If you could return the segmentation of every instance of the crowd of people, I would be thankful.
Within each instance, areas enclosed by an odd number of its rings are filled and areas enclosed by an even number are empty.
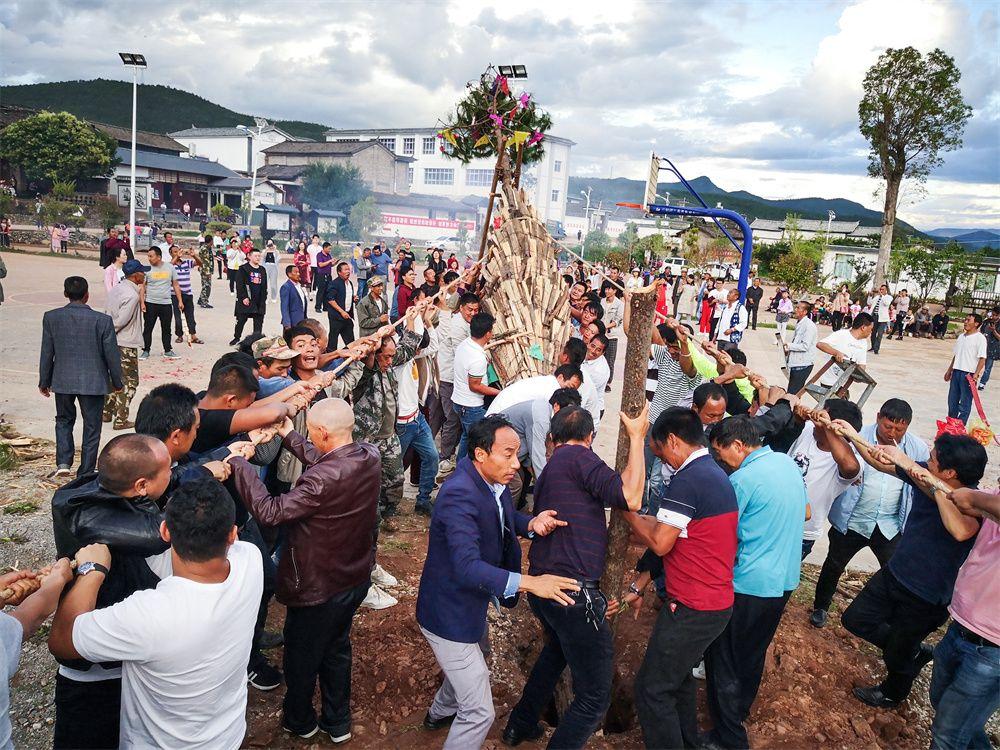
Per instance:
[[[49,648],[57,659],[55,747],[238,747],[244,739],[248,685],[263,692],[285,686],[281,717],[283,730],[306,739],[324,731],[335,744],[351,739],[351,623],[358,608],[392,608],[398,580],[379,563],[378,538],[396,531],[407,469],[417,490],[412,512],[429,517],[427,548],[416,601],[416,622],[443,675],[422,723],[428,732],[447,730],[445,748],[480,748],[497,716],[490,685],[488,607],[515,607],[523,593],[543,632],[543,646],[501,733],[507,746],[543,737],[541,718],[567,666],[573,694],[547,746],[582,748],[600,725],[610,701],[615,655],[609,619],[654,601],[659,609],[633,692],[646,747],[750,747],[745,724],[760,687],[767,652],[806,558],[824,534],[829,541],[809,622],[825,628],[839,579],[857,552],[870,547],[881,567],[840,617],[846,630],[880,649],[886,673],[880,682],[852,689],[858,704],[889,709],[906,700],[921,669],[931,662],[934,747],[984,747],[984,723],[998,707],[1000,628],[994,587],[1000,559],[1000,495],[978,488],[988,463],[984,446],[952,424],[928,445],[911,431],[913,405],[890,397],[867,424],[841,376],[850,363],[864,363],[885,299],[821,339],[810,300],[792,304],[787,383],[769,383],[752,368],[741,345],[763,296],[758,278],[744,299],[724,281],[687,274],[656,279],[573,263],[565,275],[572,329],[552,374],[499,384],[489,363],[495,320],[484,308],[477,268],[429,248],[421,274],[411,245],[358,247],[343,261],[317,236],[297,244],[280,287],[273,282],[281,257],[272,242],[260,249],[237,238],[206,237],[199,253],[175,247],[169,234],[140,261],[112,232],[101,255],[109,291],[106,315],[88,307],[88,281],[74,275],[63,282],[67,305],[44,314],[39,390],[56,401],[57,478],[70,479],[52,498],[53,529],[60,561],[42,573],[42,587],[0,622],[0,640],[15,663],[20,641],[54,609]],[[231,351],[217,358],[205,383],[161,383],[143,397],[132,421],[130,407],[157,320],[165,357],[176,340],[195,335],[192,271],[203,281],[197,305],[208,307],[213,275],[229,278],[236,322]],[[619,341],[631,331],[632,294],[655,288],[657,317],[649,343],[648,402],[638,415],[605,415]],[[969,315],[946,374],[961,410],[985,367],[987,345],[979,315]],[[600,586],[608,560],[608,508],[621,512],[642,555],[620,602]],[[620,428],[629,442],[628,464],[617,473],[592,450],[596,434]],[[819,409],[799,400],[817,364],[816,383],[836,389]],[[711,732],[698,731],[695,678],[704,674]],[[286,607],[282,633],[265,628],[272,597]],[[281,333],[264,331],[266,304],[281,301]],[[85,434],[75,479],[73,433],[78,404]],[[122,431],[99,450],[102,419]],[[953,622],[935,649],[926,640],[951,617]],[[264,653],[283,644],[280,670]],[[37,574],[10,574],[4,586]]]

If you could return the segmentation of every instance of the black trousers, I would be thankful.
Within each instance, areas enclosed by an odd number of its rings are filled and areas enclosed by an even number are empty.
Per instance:
[[[75,452],[74,431],[77,413],[76,404],[78,400],[83,423],[83,431],[80,462],[77,473],[77,477],[95,470],[99,449],[102,426],[102,417],[106,395],[54,394],[56,410],[55,426],[57,466],[72,466]]]
[[[747,305],[748,321],[752,330],[757,330],[757,321],[759,305],[752,305],[754,306]]]
[[[844,326],[845,318],[845,313],[838,311],[833,311],[831,318],[831,323],[833,331],[840,330]]]
[[[326,289],[331,277],[328,275],[317,275],[315,282],[316,295],[315,302],[315,310],[321,313],[324,309]]]
[[[668,601],[661,608],[652,632],[645,656],[635,680],[635,702],[645,746],[649,748],[681,748],[698,746],[696,685],[692,673],[708,647],[724,630],[732,613],[732,608],[716,611],[697,611],[675,601]]]
[[[237,270],[229,268],[226,272],[229,285],[230,294],[234,294],[236,289],[236,280]]]
[[[370,584],[366,581],[358,586],[336,594],[322,604],[304,607],[288,607],[284,627],[284,671],[286,690],[283,706],[285,727],[298,731],[309,731],[318,724],[312,701],[318,677],[321,697],[321,712],[318,725],[335,736],[347,733],[351,726],[350,706],[352,653],[350,634],[353,616],[367,594]]]
[[[712,739],[723,748],[749,748],[749,740],[743,723],[749,715],[761,682],[767,649],[773,639],[791,591],[780,597],[758,597],[736,593],[731,617],[726,627],[705,653],[708,704],[713,723]]]
[[[121,678],[94,682],[79,682],[57,673],[55,689],[55,717],[53,748],[94,749],[118,748],[121,694]]]
[[[345,346],[355,340],[354,331],[354,321],[352,318],[344,319],[337,310],[327,309],[329,330],[327,351],[335,351],[338,347],[338,339],[342,338]]]
[[[262,334],[264,313],[250,315],[246,314],[237,315],[234,331],[234,339],[241,339],[243,335],[243,331],[247,320],[253,319],[253,334]]]
[[[191,293],[182,293],[181,295],[184,306],[183,316],[187,324],[188,332],[193,335],[196,333],[196,325],[193,298]],[[172,297],[172,306],[174,322],[174,328],[175,336],[181,336],[184,334],[182,322],[182,316],[176,296]]]
[[[908,696],[913,683],[924,663],[919,660],[920,648],[924,638],[946,622],[949,616],[946,605],[932,604],[912,593],[886,568],[881,568],[869,581],[841,617],[842,624],[848,631],[881,649],[888,674],[880,686],[885,696],[891,700],[903,700]]]
[[[160,323],[161,342],[165,353],[172,350],[171,337],[171,327],[172,305],[146,302],[146,310],[143,323],[143,350],[149,352],[151,348],[152,334],[157,322]]]
[[[889,335],[890,339],[894,334],[901,340],[903,337],[905,320],[906,318],[906,313],[902,312],[897,313],[890,332]]]
[[[535,730],[542,711],[547,707],[565,667],[569,666],[572,679],[573,699],[548,744],[547,748],[582,748],[599,725],[609,705],[613,667],[612,633],[606,619],[607,599],[597,589],[584,589],[570,595],[576,603],[569,606],[528,594],[529,606],[543,627],[545,643],[526,683],[521,698],[512,711],[507,725],[525,733]]]
[[[222,258],[216,258],[215,262],[217,269],[217,277],[220,281],[223,279],[224,261]]]
[[[787,392],[793,394],[798,393],[807,383],[813,369],[813,365],[801,367],[795,367],[789,368],[789,376]]]
[[[849,529],[845,534],[831,526],[828,535],[829,544],[827,556],[824,562],[817,582],[813,608],[829,610],[839,580],[849,563],[860,550],[867,547],[873,551],[881,568],[885,567],[894,551],[899,539],[899,534],[887,540],[876,525],[870,538]]]

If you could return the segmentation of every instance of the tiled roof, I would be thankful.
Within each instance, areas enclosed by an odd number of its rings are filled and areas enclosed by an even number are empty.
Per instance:
[[[241,177],[237,173],[221,164],[216,162],[198,158],[188,158],[166,154],[137,150],[136,157],[136,166],[167,171],[173,171],[203,175],[209,178],[228,178]],[[119,147],[116,153],[122,164],[126,166],[131,165],[131,154],[129,148]]]

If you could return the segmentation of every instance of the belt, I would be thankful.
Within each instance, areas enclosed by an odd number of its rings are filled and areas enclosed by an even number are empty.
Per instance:
[[[978,646],[994,648],[1000,648],[997,644],[975,633],[956,621],[953,621],[961,638],[966,641]]]
[[[581,580],[579,579],[574,582],[583,589],[596,590],[600,590],[600,581],[596,580]]]
[[[408,415],[403,415],[397,416],[396,420],[397,424],[408,424],[412,422],[416,419],[419,414],[419,409]]]

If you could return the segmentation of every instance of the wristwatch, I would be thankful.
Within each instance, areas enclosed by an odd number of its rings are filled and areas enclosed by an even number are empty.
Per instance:
[[[643,594],[642,590],[639,589],[633,581],[628,588],[629,592],[641,597]]]
[[[79,565],[76,572],[78,576],[82,577],[96,570],[107,576],[109,572],[108,568],[102,564],[94,562],[88,561]]]

